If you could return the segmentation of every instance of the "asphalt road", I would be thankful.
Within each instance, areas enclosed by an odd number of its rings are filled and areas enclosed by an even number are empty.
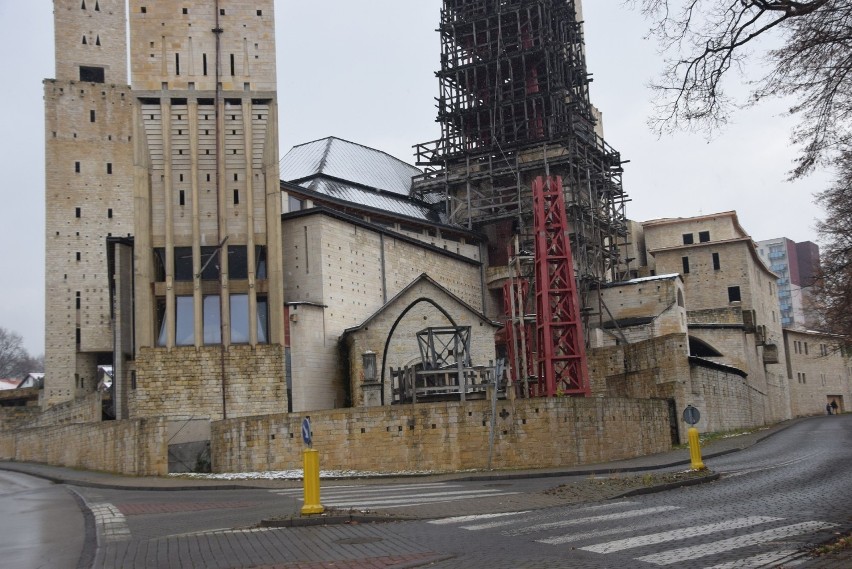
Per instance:
[[[505,567],[636,568],[669,566],[699,568],[791,567],[802,562],[801,551],[852,527],[852,416],[825,417],[800,423],[745,451],[710,460],[707,466],[723,474],[720,481],[641,497],[497,517],[446,519],[398,527],[403,536],[417,536],[424,543],[459,556],[433,566],[437,568],[484,567],[495,569]]]
[[[337,569],[413,566],[424,562],[437,569],[641,568],[652,567],[729,568],[810,566],[801,551],[852,526],[852,414],[801,421],[746,450],[704,461],[723,477],[715,482],[637,497],[566,506],[541,491],[571,480],[567,477],[474,482],[421,478],[398,483],[377,480],[323,483],[322,503],[343,509],[368,510],[397,516],[414,515],[424,519],[374,524],[266,529],[255,527],[260,520],[297,513],[301,505],[301,489],[184,491],[140,491],[76,488],[90,510],[99,542],[92,567],[321,568],[332,562]],[[82,517],[68,490],[7,473],[0,477],[2,520],[11,515],[33,520],[1,533],[0,566],[6,566],[7,552],[18,562],[9,567],[74,567],[82,545]]]
[[[0,471],[0,536],[0,566],[19,569],[49,568],[54,569],[76,568],[83,548],[84,532],[84,517],[73,495],[69,489],[40,479],[17,473]]]

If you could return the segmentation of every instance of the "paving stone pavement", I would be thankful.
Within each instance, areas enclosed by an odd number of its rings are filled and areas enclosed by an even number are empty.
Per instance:
[[[538,551],[520,566],[509,554],[518,546],[511,543],[481,551],[472,548],[462,556],[453,556],[426,548],[406,531],[395,531],[396,524],[360,524],[283,529],[279,528],[259,528],[210,531],[164,537],[133,539],[128,529],[128,516],[219,508],[237,510],[252,507],[253,501],[222,500],[194,506],[165,500],[158,503],[139,505],[88,501],[97,531],[98,547],[92,568],[177,567],[200,567],[212,569],[363,569],[400,569],[427,565],[436,569],[477,568],[499,569],[606,568],[600,561],[572,560],[570,566],[559,553]],[[629,460],[565,469],[532,470],[444,474],[405,480],[413,484],[479,480],[500,491],[489,497],[452,504],[453,515],[474,515],[546,508],[565,503],[540,495],[517,495],[508,490],[514,480],[570,475],[588,477],[596,473],[631,472],[678,468],[689,463],[688,449],[678,450]],[[0,468],[38,476],[68,485],[93,488],[141,490],[201,490],[261,488],[273,491],[292,491],[302,486],[300,481],[287,480],[222,482],[173,478],[135,478],[35,464],[0,462]],[[784,423],[746,435],[719,440],[702,450],[705,459],[723,455],[749,446],[799,421]],[[780,568],[831,569],[852,569],[852,550],[816,558],[799,557],[789,564],[763,566]],[[415,506],[395,508],[394,515],[427,518],[447,516],[447,504],[424,504]],[[359,485],[387,485],[398,480],[384,478],[380,480],[358,481]],[[345,483],[324,481],[323,488]],[[299,515],[296,507],[291,515]]]

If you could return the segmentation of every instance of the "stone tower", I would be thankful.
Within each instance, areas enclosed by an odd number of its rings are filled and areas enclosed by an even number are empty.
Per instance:
[[[47,118],[47,404],[58,403],[91,392],[99,363],[115,366],[115,418],[154,416],[213,418],[286,410],[283,338],[283,300],[273,0],[164,1],[130,0],[126,13],[124,0],[55,0],[57,79],[45,82]],[[125,86],[129,53],[132,86]],[[125,29],[130,29],[129,52]]]
[[[130,416],[220,417],[287,410],[283,364],[283,298],[273,0],[165,1],[130,0],[130,16],[132,89],[137,103],[133,120],[135,161],[134,308],[135,370],[128,394]]]
[[[113,345],[105,241],[112,236],[126,236],[133,231],[133,178],[131,133],[133,102],[127,82],[127,58],[125,1],[121,0],[54,0],[56,78],[44,81],[46,156],[46,381],[45,402],[48,406],[94,391],[98,364],[111,364]]]

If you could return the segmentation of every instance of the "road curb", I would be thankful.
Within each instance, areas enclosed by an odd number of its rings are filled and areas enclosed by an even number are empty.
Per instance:
[[[611,500],[641,495],[651,494],[670,490],[682,487],[686,487],[696,485],[712,482],[719,480],[721,476],[718,472],[710,475],[652,486],[630,490],[610,498]]]

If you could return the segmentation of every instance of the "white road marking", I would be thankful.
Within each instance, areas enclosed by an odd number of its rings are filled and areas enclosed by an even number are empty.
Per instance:
[[[795,560],[789,558],[800,555],[798,551],[792,550],[784,550],[780,551],[761,554],[751,557],[715,565],[705,569],[757,569],[766,567],[771,563],[783,562],[783,567],[790,567],[801,564],[803,560]]]
[[[523,535],[540,531],[550,530],[574,525],[578,525],[598,522],[632,518],[666,512],[681,509],[680,507],[672,506],[661,506],[618,513],[564,520],[535,525],[504,532],[504,535],[512,536]]]
[[[769,541],[833,527],[835,524],[816,521],[810,521],[744,535],[700,545],[680,548],[637,558],[637,560],[658,565],[666,565],[725,552],[739,548],[762,544]]]
[[[552,519],[555,515],[551,512],[536,515],[520,520],[508,520],[492,522],[470,526],[463,526],[463,529],[467,529],[473,531],[503,527],[513,525],[520,523],[525,523],[537,520]],[[570,514],[576,514],[582,512],[596,511],[626,506],[635,504],[633,502],[626,501],[622,502],[616,502],[608,504],[593,506],[572,510]]]
[[[321,486],[321,493],[334,493],[341,489],[345,491],[352,489],[359,489],[361,493],[391,492],[399,490],[411,490],[441,488],[459,487],[460,485],[456,484],[440,483],[426,483],[422,484],[397,485],[381,486],[360,486],[356,485],[326,486]],[[268,491],[280,495],[300,495],[304,492],[303,488],[294,488],[290,489],[274,489]]]
[[[639,547],[701,536],[728,530],[740,529],[779,520],[783,518],[757,516],[732,519],[721,522],[684,528],[602,543],[578,548],[582,550],[604,554]]]
[[[485,490],[483,491],[471,491],[446,493],[424,496],[392,496],[384,498],[359,500],[351,501],[330,499],[325,499],[321,497],[320,502],[325,505],[329,506],[346,507],[382,507],[396,505],[413,505],[431,503],[435,503],[468,499],[511,495],[517,493],[508,493],[492,490]]]
[[[509,512],[461,516],[432,520],[426,523],[437,525],[444,525],[449,524],[462,523],[484,519],[491,519],[501,517],[520,515],[528,513],[531,511],[520,511],[518,512]]]

